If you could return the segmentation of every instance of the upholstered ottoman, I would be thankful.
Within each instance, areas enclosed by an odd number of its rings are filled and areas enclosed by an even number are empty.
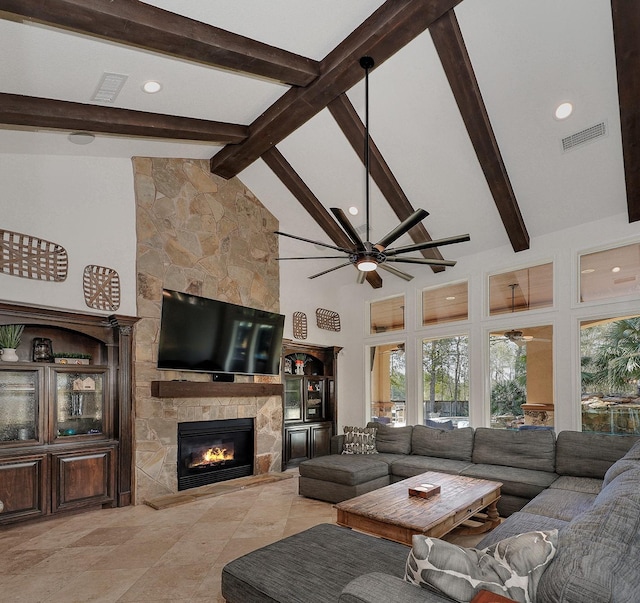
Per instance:
[[[340,502],[382,487],[390,484],[390,475],[389,463],[398,459],[400,455],[374,454],[340,455],[335,454],[315,458],[302,462],[299,467],[299,493],[304,496],[334,503]]]

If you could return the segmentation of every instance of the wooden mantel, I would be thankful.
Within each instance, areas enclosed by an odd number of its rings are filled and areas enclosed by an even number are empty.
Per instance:
[[[224,382],[166,381],[151,381],[151,392],[154,397],[161,398],[190,398],[213,397],[237,397],[283,396],[283,385],[279,383],[246,383]]]

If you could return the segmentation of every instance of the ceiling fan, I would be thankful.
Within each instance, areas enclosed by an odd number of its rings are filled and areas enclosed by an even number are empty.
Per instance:
[[[370,239],[370,226],[369,222],[370,206],[370,196],[369,185],[370,177],[369,154],[370,148],[369,125],[368,77],[370,69],[374,66],[374,60],[366,55],[358,61],[365,72],[365,190],[366,212],[366,239],[364,242],[341,208],[329,208],[353,245],[346,247],[341,247],[278,231],[277,234],[341,252],[343,255],[277,258],[279,260],[324,259],[342,259],[347,260],[339,265],[309,276],[313,279],[347,266],[353,265],[360,271],[358,282],[363,283],[367,273],[380,268],[407,281],[411,280],[413,276],[388,263],[422,264],[434,266],[454,266],[456,262],[452,261],[419,257],[407,257],[403,254],[468,241],[471,237],[467,234],[437,240],[391,248],[390,245],[429,215],[425,209],[418,209],[374,244]]]
[[[514,343],[520,347],[533,340],[550,342],[552,340],[535,337],[531,335],[524,335],[523,331],[518,329],[512,329],[507,331],[503,334],[504,338]],[[511,313],[515,312],[515,289],[519,285],[516,283],[507,285],[511,288]]]

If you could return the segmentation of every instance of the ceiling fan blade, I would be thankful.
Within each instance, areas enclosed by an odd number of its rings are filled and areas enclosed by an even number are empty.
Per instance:
[[[363,284],[365,281],[367,274],[368,273],[358,270],[357,278],[356,282],[358,283],[356,284]]]
[[[331,272],[339,269],[346,266],[352,265],[351,262],[347,262],[342,264],[321,272],[308,277],[309,279],[313,279]]]
[[[279,231],[274,231],[274,234],[276,234],[287,237],[317,245],[350,254],[353,250],[324,243],[317,241],[312,240],[295,235],[290,234]]]
[[[407,273],[397,269],[395,267],[384,264],[379,264],[378,267],[379,268],[391,273],[406,281],[411,281],[414,277]]]
[[[431,241],[417,244],[404,246],[386,250],[384,252],[387,257],[405,253],[438,247],[458,243],[470,241],[470,234],[465,234]]]
[[[429,215],[427,211],[423,209],[418,209],[380,240],[375,246],[380,249],[384,249],[385,248]]]
[[[302,257],[282,257],[274,258],[278,261],[287,260],[305,260],[310,259],[314,260],[319,259],[344,259],[344,256],[304,256]]]
[[[383,280],[380,276],[377,271],[366,272],[366,281],[370,284],[372,288],[377,289],[383,287]]]
[[[419,264],[439,266],[445,266],[450,267],[456,265],[456,261],[440,260],[436,259],[418,258],[392,257],[388,257],[386,261],[389,262],[394,262],[415,264]]]
[[[360,248],[363,247],[363,242],[355,229],[348,219],[346,215],[342,209],[338,208],[330,208],[331,212],[333,213],[340,225],[348,236],[356,246]]]

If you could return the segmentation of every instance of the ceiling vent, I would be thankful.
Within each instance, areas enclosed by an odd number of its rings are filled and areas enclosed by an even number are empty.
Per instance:
[[[94,94],[91,100],[99,102],[114,102],[121,90],[128,77],[127,75],[111,73],[104,73]]]
[[[604,121],[599,123],[562,139],[562,147],[564,152],[568,151],[593,141],[604,136],[606,136],[607,132],[606,122]]]

